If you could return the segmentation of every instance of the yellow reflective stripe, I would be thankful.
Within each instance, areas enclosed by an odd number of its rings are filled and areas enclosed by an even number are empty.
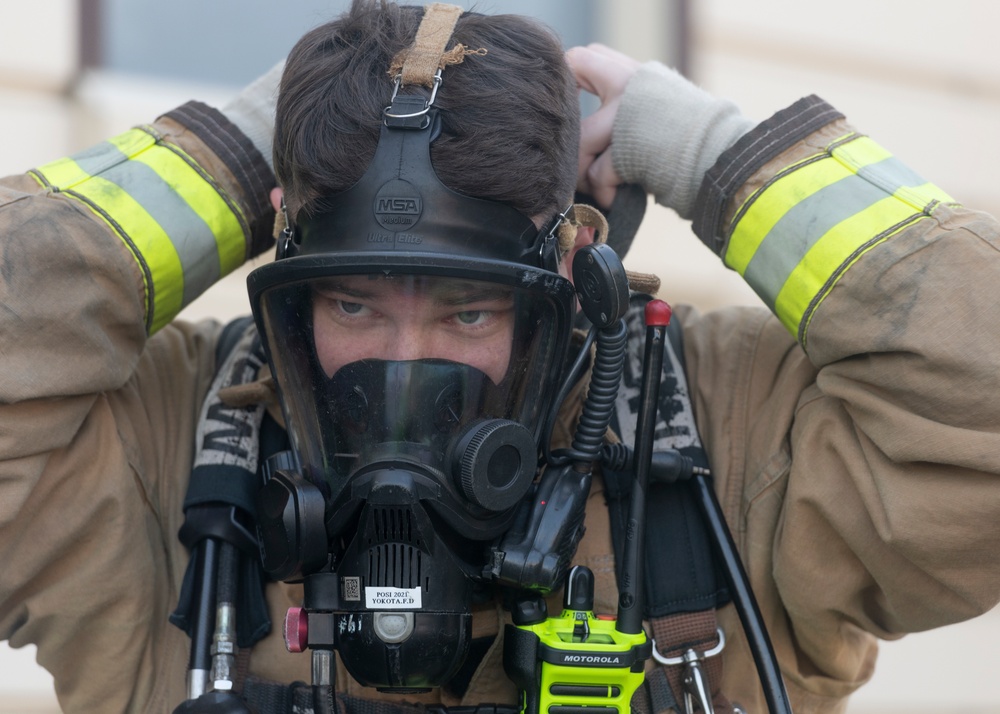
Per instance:
[[[90,174],[85,171],[70,157],[66,157],[44,165],[34,171],[40,175],[51,185],[61,190],[70,190],[80,183],[90,178]]]
[[[761,243],[782,217],[789,207],[798,203],[825,187],[849,175],[842,165],[829,157],[803,165],[793,173],[780,178],[772,184],[757,198],[739,221],[730,238],[724,259],[724,263],[742,275]]]
[[[166,147],[157,143],[148,132],[138,129],[134,129],[108,141],[130,158],[148,165],[172,188],[176,191],[195,212],[211,229],[217,245],[223,276],[232,271],[244,263],[246,246],[237,206],[228,204],[209,180],[195,169],[196,162],[178,147]]]
[[[725,263],[739,272],[780,318],[787,328],[805,343],[805,327],[813,311],[834,284],[859,255],[898,230],[900,226],[930,213],[939,202],[953,202],[952,198],[932,184],[926,182],[869,138],[849,135],[831,143],[824,158],[811,157],[784,170],[749,199],[736,216],[724,257]]]
[[[148,132],[137,128],[68,158],[49,163],[34,172],[37,178],[84,202],[117,233],[132,253],[144,276],[147,327],[151,333],[166,324],[187,304],[217,280],[245,261],[245,219],[238,207],[179,147],[163,144]]]
[[[221,270],[221,277],[233,271],[243,263],[246,257],[246,244],[241,223],[234,211],[236,207],[227,203],[215,188],[210,184],[180,155],[172,150],[159,145],[132,158],[150,167],[178,194],[209,227],[215,239]],[[192,180],[197,176],[199,180]]]
[[[855,140],[837,144],[835,141],[829,153],[856,174],[860,168],[889,158],[893,155],[866,136],[858,136]]]
[[[852,263],[862,254],[884,240],[917,217],[912,207],[889,195],[862,212],[854,215],[840,223],[818,240],[799,263],[782,286],[774,303],[775,314],[792,334],[798,334],[800,320],[810,307],[810,303],[823,290],[824,294],[829,291],[829,287],[824,290],[826,283],[831,280],[831,266],[846,269],[848,260]],[[890,232],[882,234],[888,226],[894,229]]]
[[[156,138],[141,129],[132,129],[85,151],[52,162],[37,169],[50,184],[64,191],[73,189],[76,185],[117,165],[155,144]],[[86,162],[86,168],[81,164]]]
[[[724,263],[742,275],[760,244],[788,210],[824,188],[856,173],[864,167],[888,159],[891,155],[867,137],[856,135],[846,135],[830,143],[833,149],[799,163],[796,167],[791,167],[752,199],[732,234],[724,258]]]
[[[156,145],[156,138],[147,131],[136,128],[107,140],[107,143],[115,147],[123,154],[127,157],[131,158],[152,146]]]
[[[936,203],[957,203],[954,198],[932,183],[926,182],[918,186],[905,187],[901,188],[894,193],[894,196],[921,210],[925,210],[930,205]]]
[[[832,156],[858,173],[864,174],[866,168],[893,158],[892,154],[877,144],[870,137],[862,136],[853,141],[836,146],[831,152]],[[916,209],[922,211],[931,202],[953,203],[954,199],[932,183],[922,182],[917,185],[894,185],[890,180],[880,180],[879,172],[872,172],[872,175],[866,177],[900,199],[907,202]]]
[[[124,233],[129,239],[128,243],[141,256],[141,260],[147,267],[153,283],[152,292],[147,285],[148,329],[151,334],[169,323],[183,307],[184,276],[179,255],[168,235],[140,204],[118,186],[99,177],[92,177],[85,182],[78,184],[71,195],[83,198],[90,205],[99,209],[99,215],[120,234]]]

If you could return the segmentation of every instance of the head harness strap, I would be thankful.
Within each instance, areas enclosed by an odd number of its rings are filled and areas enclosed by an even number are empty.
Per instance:
[[[434,85],[435,76],[441,67],[442,59],[459,17],[463,11],[461,7],[442,3],[433,3],[425,8],[425,12],[411,47],[404,51],[405,57],[397,55],[392,64],[396,66],[398,60],[402,59],[400,86],[421,85],[429,88]]]
[[[357,183],[345,191],[317,202],[315,212],[300,219],[299,224],[279,245],[279,257],[350,252],[391,255],[394,260],[408,260],[411,254],[444,254],[519,263],[556,273],[560,256],[555,233],[563,213],[539,230],[533,220],[508,204],[461,195],[441,183],[430,160],[430,145],[442,130],[435,103],[443,66],[461,63],[466,54],[485,54],[486,50],[468,51],[461,43],[444,52],[463,9],[457,6],[435,3],[427,7],[412,45],[395,56],[390,73],[396,81],[390,104],[383,112],[383,124],[373,160]],[[430,95],[413,89],[414,84],[431,87]]]

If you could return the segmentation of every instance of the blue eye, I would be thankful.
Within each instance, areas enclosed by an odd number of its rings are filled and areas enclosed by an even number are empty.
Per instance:
[[[479,324],[485,320],[489,315],[489,311],[479,310],[456,312],[456,319],[461,323],[465,325],[472,325]]]
[[[339,307],[344,314],[354,315],[360,314],[365,307],[359,303],[355,303],[341,300],[337,302]]]

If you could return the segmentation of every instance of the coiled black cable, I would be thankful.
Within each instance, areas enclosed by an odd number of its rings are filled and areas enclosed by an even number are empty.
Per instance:
[[[625,472],[631,471],[633,462],[633,453],[632,448],[625,444],[621,443],[614,444],[605,444],[602,448],[602,456],[601,461],[604,468],[612,471]]]
[[[572,445],[572,449],[577,460],[591,462],[598,461],[607,429],[610,423],[624,367],[624,359],[627,343],[627,331],[624,321],[619,320],[616,324],[599,331],[596,343],[595,359],[587,395]]]
[[[624,362],[627,345],[627,329],[622,319],[611,326],[597,331],[595,356],[587,394],[571,448],[549,452],[549,443],[545,443],[546,459],[550,466],[561,466],[573,461],[593,463],[599,460],[606,431],[610,423],[624,367]],[[564,389],[558,404],[562,403],[569,389]]]

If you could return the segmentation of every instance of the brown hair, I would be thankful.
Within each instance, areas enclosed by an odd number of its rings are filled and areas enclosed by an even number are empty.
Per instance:
[[[537,20],[513,15],[486,16],[466,11],[458,20],[449,48],[459,41],[471,50],[486,48],[486,56],[468,56],[462,64],[447,67],[435,105],[441,109],[442,134],[432,145],[432,163],[441,181],[451,189],[473,196],[508,203],[529,216],[548,218],[572,198],[576,179],[579,132],[579,113],[575,84],[557,37]],[[293,220],[303,210],[307,215],[321,197],[344,191],[359,179],[374,155],[384,107],[388,106],[394,83],[388,72],[393,56],[411,44],[423,14],[423,7],[399,6],[385,0],[357,0],[343,17],[310,31],[294,47],[287,59],[276,109],[274,148],[274,168]]]

